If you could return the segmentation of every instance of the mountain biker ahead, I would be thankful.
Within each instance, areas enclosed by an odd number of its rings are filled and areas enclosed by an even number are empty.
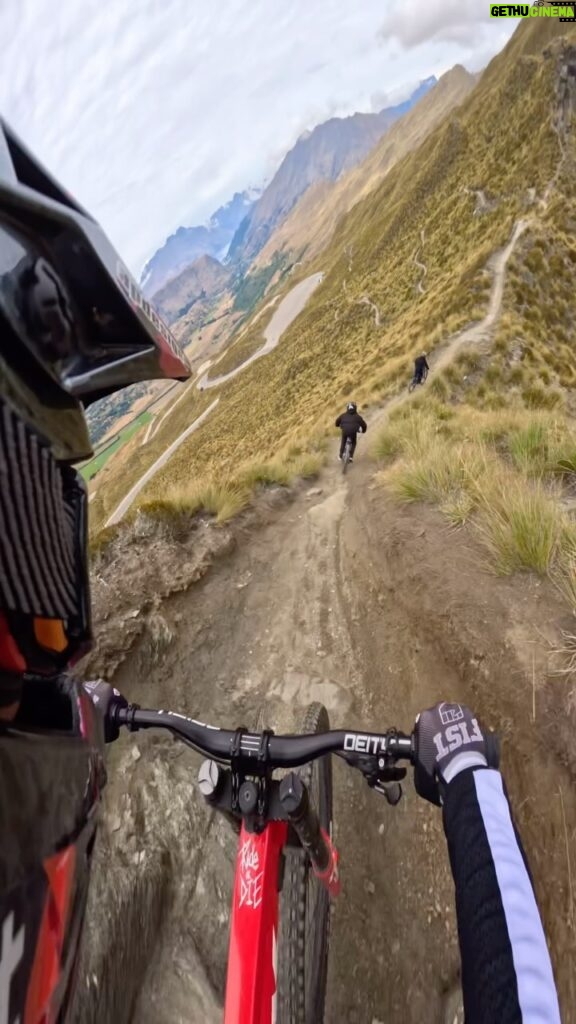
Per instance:
[[[191,372],[168,330],[148,305],[95,222],[62,189],[0,121],[0,823],[0,1024],[66,1024],[69,1013],[87,893],[99,802],[106,779],[103,756],[102,682],[86,688],[65,673],[91,646],[85,486],[70,464],[89,457],[91,448],[82,406],[136,381],[159,377],[185,380]],[[548,952],[526,864],[513,824],[502,778],[493,767],[484,734],[468,708],[443,703],[419,715],[415,732],[415,784],[421,796],[442,806],[455,883],[467,1024],[559,1024],[558,1006]],[[106,740],[118,735],[108,726]]]
[[[414,361],[414,382],[421,385],[425,380],[430,369],[427,360],[427,354],[423,351]]]
[[[351,439],[351,451],[350,462],[352,462],[356,446],[358,432],[366,433],[367,429],[367,424],[357,411],[357,406],[355,402],[348,403],[346,411],[337,418],[334,425],[342,430],[341,439],[340,450],[338,458],[341,460],[343,456],[347,440]]]

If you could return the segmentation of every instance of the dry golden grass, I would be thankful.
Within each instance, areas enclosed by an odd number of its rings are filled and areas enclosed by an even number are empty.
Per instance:
[[[363,162],[335,182],[321,181],[315,183],[307,190],[283,223],[278,227],[254,262],[259,266],[271,260],[276,251],[305,252],[307,257],[318,254],[329,243],[339,219],[375,189],[397,162],[417,147],[448,114],[465,99],[473,84],[472,76],[458,66],[445,75],[438,86],[427,95],[406,115],[392,126],[381,141]]]
[[[318,452],[303,452],[299,450],[265,463],[253,462],[242,466],[237,473],[229,477],[183,483],[169,488],[163,496],[138,503],[137,508],[146,516],[167,521],[189,519],[200,513],[206,513],[214,517],[217,523],[223,523],[237,515],[248,505],[255,490],[260,487],[273,486],[289,486],[295,479],[311,479],[319,474],[322,464],[322,455]]]
[[[562,474],[570,473],[576,438],[572,424],[565,419],[542,413],[535,416],[523,408],[485,412],[463,406],[445,416],[441,408],[420,406],[395,417],[381,432],[375,444],[377,457],[395,460],[379,476],[400,501],[426,501],[436,504],[452,525],[458,526],[471,520],[488,553],[490,565],[499,574],[530,570],[566,581],[573,579],[576,544],[576,528],[561,505],[560,479]]]
[[[549,573],[561,555],[560,545],[566,518],[560,507],[557,499],[540,481],[529,482],[522,478],[510,479],[510,473],[481,478],[477,489],[479,515],[477,528],[489,552],[494,569],[498,574],[507,575],[520,570],[532,570],[542,575]]]
[[[325,276],[303,313],[285,333],[278,348],[220,389],[221,402],[204,426],[186,441],[146,487],[143,499],[162,498],[183,480],[229,480],[245,466],[274,461],[280,451],[293,443],[304,445],[330,431],[335,415],[351,396],[362,402],[384,399],[406,385],[414,352],[424,346],[431,352],[466,324],[485,314],[488,294],[486,265],[491,254],[509,238],[515,218],[525,214],[528,190],[541,194],[557,169],[560,151],[552,123],[557,65],[553,39],[565,30],[573,38],[573,25],[522,23],[508,47],[491,64],[457,113],[438,126],[415,151],[399,161],[376,189],[344,216],[318,262],[304,271],[323,269]],[[568,370],[559,382],[553,358],[568,366],[572,340],[567,287],[560,272],[540,274],[524,265],[530,255],[532,228],[525,235],[505,289],[503,319],[494,368],[485,381],[486,359],[472,352],[460,358],[456,370],[430,380],[427,402],[464,401],[477,408],[497,411],[512,399],[544,406],[557,401],[558,385],[564,388]],[[576,215],[571,219],[575,175],[558,176],[558,204],[552,199],[544,217],[543,242],[547,253],[568,261]],[[465,183],[483,188],[499,200],[492,213],[474,216],[474,200],[462,190]],[[428,266],[425,295],[416,294],[417,269],[412,260],[423,227],[427,233],[422,256]],[[525,299],[531,289],[543,309],[542,324]],[[360,301],[365,295],[378,306],[382,326],[376,327],[372,310]],[[518,364],[514,349],[529,329],[529,341]],[[108,478],[104,490],[121,488],[119,481]],[[544,368],[550,373],[549,384],[540,375]],[[174,439],[175,432],[167,432],[165,444]],[[549,57],[541,52],[552,41]],[[298,275],[284,283],[291,288]]]
[[[204,481],[202,482],[192,482],[175,486],[168,491],[164,497],[141,503],[139,507],[143,514],[151,518],[174,519],[185,516],[189,518],[203,512],[213,515],[218,523],[223,523],[237,514],[246,507],[250,499],[250,489],[233,480]]]

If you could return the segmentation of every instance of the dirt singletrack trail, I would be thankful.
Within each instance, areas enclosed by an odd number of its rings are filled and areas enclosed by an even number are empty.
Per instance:
[[[263,713],[265,724],[278,732],[292,730],[308,702],[318,699],[327,706],[333,727],[410,729],[417,711],[447,697],[468,701],[493,724],[510,723],[516,759],[506,775],[521,809],[521,825],[538,878],[550,882],[540,892],[566,1006],[576,1006],[575,982],[568,966],[576,958],[565,836],[574,834],[576,811],[569,784],[547,749],[547,759],[539,755],[535,725],[526,711],[532,706],[534,666],[525,667],[516,650],[533,652],[534,629],[545,634],[558,610],[552,598],[543,603],[536,586],[519,607],[514,585],[484,579],[475,554],[426,509],[394,509],[375,480],[367,442],[392,409],[412,398],[404,391],[367,416],[369,432],[345,478],[334,452],[316,487],[302,488],[292,504],[279,506],[255,537],[249,533],[196,586],[165,601],[162,610],[172,642],[152,666],[138,646],[113,680],[123,692],[143,705],[169,707],[221,726],[255,725]],[[326,1024],[421,1024],[454,1024],[462,1020],[458,986],[459,966],[452,883],[439,811],[419,799],[408,779],[404,798],[395,809],[368,788],[361,775],[334,759],[336,839],[341,853],[343,891],[333,910]],[[156,836],[167,830],[185,850],[176,880],[179,897],[166,915],[155,957],[141,980],[133,1024],[214,1024],[222,1018],[217,1004],[224,986],[234,841],[221,820],[207,815],[193,784],[198,758],[180,749],[174,772],[167,759],[164,803],[153,801],[156,776],[149,783],[144,772],[152,770],[145,736],[142,756],[131,768],[135,792],[152,787],[144,818]],[[451,338],[433,354],[433,371],[446,366],[465,345],[488,343],[501,306],[507,263],[528,222],[517,222],[506,246],[492,257],[493,284],[485,318]],[[190,804],[193,821],[182,826],[173,812],[165,822],[166,800],[180,808]],[[558,792],[568,824],[564,833]]]
[[[576,825],[576,810],[567,780],[548,747],[540,757],[536,737],[545,724],[540,714],[537,727],[527,719],[532,683],[509,639],[524,650],[533,640],[535,624],[544,636],[558,612],[557,603],[531,584],[520,602],[511,582],[483,579],[464,535],[446,534],[439,515],[426,509],[396,510],[374,479],[375,467],[361,438],[354,464],[344,478],[335,457],[318,483],[275,511],[257,536],[248,536],[194,588],[167,601],[162,611],[176,639],[158,664],[144,673],[138,653],[124,663],[114,683],[143,705],[168,706],[224,727],[255,724],[263,712],[265,725],[278,732],[293,730],[304,706],[320,699],[329,709],[332,726],[379,730],[393,725],[409,732],[418,711],[445,697],[468,701],[493,724],[513,723],[506,777],[521,813],[520,823],[539,882],[545,877],[547,888],[539,891],[553,943],[566,954],[561,982],[566,995],[575,945],[564,908],[568,903],[567,868],[556,794],[560,785],[571,835]],[[453,1024],[462,1020],[458,989],[459,966],[452,883],[439,811],[418,798],[408,778],[402,802],[393,809],[354,772],[334,758],[334,808],[343,890],[333,909],[326,1024]],[[189,952],[197,956],[217,993],[223,991],[234,841],[215,817],[194,832],[187,854],[192,877],[181,883],[186,896],[165,921],[157,958],[143,980],[133,1024],[216,1024],[221,1015],[197,1007],[197,972]],[[177,762],[188,783],[174,782],[171,800],[176,806],[201,804],[193,783],[198,759],[184,748]],[[162,830],[166,807],[157,806],[153,828]],[[135,769],[144,771],[149,754],[145,749]]]
[[[515,222],[509,241],[502,249],[494,253],[488,262],[488,267],[492,273],[492,282],[487,311],[483,318],[458,332],[433,351],[432,356],[431,369],[436,372],[445,369],[465,347],[482,347],[490,344],[493,331],[501,312],[507,265],[521,237],[532,222],[528,219],[521,219]],[[408,400],[410,396],[404,391],[385,402],[373,416],[372,422],[379,425],[384,421],[391,411]]]
[[[320,483],[274,516],[273,521],[188,593],[168,602],[167,619],[179,618],[178,642],[145,683],[134,679],[134,666],[125,665],[115,683],[145,705],[158,702],[225,727],[256,723],[262,711],[266,725],[277,732],[293,730],[302,708],[315,699],[327,705],[333,727],[377,728],[393,725],[409,730],[416,712],[428,699],[429,678],[450,692],[454,674],[441,658],[432,669],[408,646],[395,665],[396,645],[390,644],[382,676],[391,675],[404,695],[400,706],[378,687],[368,689],[360,634],[375,598],[371,581],[359,586],[352,568],[355,558],[368,559],[361,520],[351,517],[350,494],[369,485],[371,469],[364,455],[365,466],[355,464],[344,478],[337,462],[326,469]],[[439,816],[415,796],[410,782],[405,799],[394,809],[369,789],[361,776],[339,762],[334,764],[335,818],[342,859],[343,892],[333,911],[327,1024],[422,1021],[453,1024],[455,1011],[447,1015],[446,994],[456,981],[458,964],[450,879]],[[224,878],[203,885],[186,907],[188,918],[195,922],[194,942],[215,986],[223,985],[231,865]],[[148,1024],[151,1005],[157,1024],[180,1021],[169,993],[177,988],[171,963],[177,958],[168,951],[163,968],[147,981],[133,1021]],[[201,856],[209,863],[222,842],[212,826],[198,841]],[[425,683],[410,700],[407,691],[415,666]],[[165,944],[176,943],[181,924],[167,923]],[[194,759],[190,756],[190,777],[194,779]]]
[[[317,486],[302,490],[293,503],[275,510],[257,536],[241,536],[235,550],[189,591],[167,599],[162,609],[172,641],[156,665],[138,645],[113,679],[120,690],[143,705],[169,707],[222,726],[256,725],[263,711],[265,724],[279,732],[293,729],[308,702],[319,699],[327,706],[333,727],[410,729],[417,711],[447,697],[468,702],[495,727],[503,730],[509,746],[506,776],[529,854],[553,955],[565,1023],[576,1024],[574,905],[570,848],[576,834],[576,807],[572,793],[576,769],[567,754],[572,725],[563,691],[536,690],[546,673],[546,660],[533,638],[551,641],[563,612],[552,592],[534,581],[518,591],[514,582],[486,578],[464,535],[448,534],[439,515],[426,509],[395,509],[376,482],[366,443],[390,411],[412,397],[404,391],[367,416],[369,432],[345,478],[334,453]],[[459,1024],[462,1020],[453,887],[439,811],[419,799],[407,779],[404,798],[395,809],[368,788],[362,777],[334,759],[336,839],[341,853],[343,890],[333,909],[326,1024]],[[166,830],[184,849],[175,881],[178,896],[165,914],[154,957],[136,981],[139,997],[131,1024],[218,1024],[225,977],[234,838],[215,816],[207,817],[193,783],[198,759],[185,749],[174,763],[154,760],[168,797],[159,802],[156,776],[148,783],[146,745],[142,757],[123,774],[122,786],[149,793],[141,842],[145,851]],[[487,343],[501,307],[507,261],[527,224],[517,222],[507,245],[492,258],[493,284],[486,316],[435,351],[433,369],[443,368],[465,345]],[[191,807],[192,820],[183,828],[176,813],[165,823],[166,803]]]

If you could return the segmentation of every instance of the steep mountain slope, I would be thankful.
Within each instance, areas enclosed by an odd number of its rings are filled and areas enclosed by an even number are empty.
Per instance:
[[[325,180],[333,181],[361,161],[396,120],[407,112],[437,81],[432,77],[421,83],[408,100],[374,114],[357,113],[347,118],[333,118],[304,134],[285,157],[271,182],[240,226],[230,248],[230,256],[245,264],[261,249],[276,226],[290,211],[299,197],[314,183]]]
[[[186,314],[195,303],[202,303],[204,308],[208,308],[224,291],[230,280],[232,272],[211,256],[205,255],[195,260],[180,273],[153,295],[154,305],[169,324]]]
[[[525,467],[533,534],[546,536],[560,493],[560,475],[574,482],[574,423],[567,458],[558,461],[558,443],[576,394],[574,292],[576,212],[576,28],[548,18],[524,22],[463,104],[393,167],[378,186],[344,215],[326,250],[304,273],[322,269],[326,278],[276,350],[208,397],[192,388],[174,414],[189,423],[216,393],[221,401],[207,422],[149,484],[147,513],[120,532],[97,576],[105,675],[143,704],[161,703],[224,725],[253,720],[262,702],[282,719],[295,706],[319,698],[329,705],[334,724],[378,722],[408,727],[415,712],[448,695],[470,704],[503,735],[503,768],[527,850],[556,973],[563,1020],[573,1022],[576,999],[573,869],[574,804],[574,620],[541,569],[514,580],[494,576],[493,551],[473,522],[454,532],[446,527],[467,521],[465,480],[494,461],[499,466],[498,491],[483,494],[474,478],[476,499],[500,510]],[[345,889],[334,914],[331,945],[330,1020],[456,1020],[441,1001],[459,977],[452,887],[439,815],[406,785],[406,802],[392,815],[345,775],[335,775],[338,834],[346,867]],[[182,980],[196,978],[181,950],[194,950],[220,986],[225,962],[226,913],[218,914],[231,875],[220,832],[210,832],[182,767],[170,770],[160,746],[126,749],[101,862],[109,899],[93,898],[107,937],[121,935],[106,956],[121,995],[133,1001],[149,964],[169,960],[156,1003],[144,992],[151,1021],[175,1019],[170,1000]],[[301,494],[250,542],[246,520],[227,531],[193,515],[202,484],[205,510],[218,511],[221,491],[241,508],[240,474],[250,470],[253,481],[280,481],[284,461],[330,437],[335,412],[351,396],[368,408],[369,442],[380,416],[388,420],[385,455],[411,459],[422,450],[422,420],[427,420],[426,463],[404,494],[411,503],[399,512],[362,445],[347,484],[333,466],[322,478],[323,493]],[[432,376],[418,397],[405,395],[412,355],[424,344],[431,353]],[[181,946],[153,942],[172,890]],[[563,627],[573,672],[551,677],[550,655]],[[108,922],[120,919],[129,937],[131,920],[154,922],[132,950],[141,970],[131,969],[129,940]],[[229,553],[196,589],[189,584],[207,570],[210,532]],[[417,502],[440,503],[448,474],[453,484],[451,519]],[[552,554],[576,528],[568,516],[549,537]],[[276,512],[290,496],[278,486],[257,507],[277,501]],[[114,866],[130,890],[120,908]],[[517,544],[523,546],[530,522],[524,513],[517,527]],[[147,813],[154,787],[165,797],[155,814]],[[576,600],[573,562],[562,582]],[[480,459],[469,466],[467,456],[479,436]],[[105,646],[121,624],[123,630],[117,650]],[[99,493],[92,506],[101,518],[107,497]],[[104,1000],[106,986],[89,985],[94,1000]],[[391,404],[402,399],[404,416],[391,418]],[[150,602],[180,587],[160,609]],[[464,337],[470,349],[450,364]],[[449,463],[437,461],[449,441]],[[385,950],[374,970],[374,948]],[[524,426],[510,431],[511,414]],[[166,818],[166,799],[178,812]]]
[[[508,241],[517,218],[531,214],[553,237],[558,266],[572,267],[566,223],[571,211],[574,177],[564,172],[556,175],[562,153],[571,153],[572,136],[558,137],[558,89],[561,64],[566,62],[558,36],[575,30],[550,18],[522,23],[507,47],[490,65],[475,89],[457,111],[433,131],[418,148],[398,162],[375,190],[362,200],[345,216],[326,251],[302,275],[322,269],[326,276],[303,313],[283,337],[278,349],[222,387],[220,404],[203,428],[184,444],[150,484],[144,496],[164,495],[181,479],[224,478],[238,469],[238,460],[263,459],[300,447],[329,430],[335,410],[352,392],[360,402],[388,395],[404,385],[414,349],[425,344],[429,352],[460,328],[485,316],[491,276],[487,266],[494,252]],[[549,344],[559,329],[569,339],[573,326],[564,322],[571,298],[571,275],[532,274],[539,302],[545,304]],[[504,321],[528,302],[531,294],[519,285],[504,292]],[[95,524],[103,521],[112,510],[103,492],[93,502]],[[470,189],[482,190],[493,200],[482,214]],[[533,333],[542,316],[528,306],[524,324]],[[519,254],[532,243],[535,228],[529,228],[518,242]],[[556,184],[546,210],[538,202],[553,179]],[[428,267],[424,292],[417,287],[423,275],[414,258]],[[250,409],[250,430],[246,430],[246,409]],[[285,287],[298,283],[295,273]]]
[[[309,187],[283,222],[276,228],[255,260],[255,266],[266,265],[279,250],[300,253],[305,250],[306,260],[318,253],[328,242],[336,227],[338,219],[362,198],[375,188],[396,162],[419,145],[434,128],[456,107],[463,101],[473,88],[478,78],[459,64],[442,76],[436,84],[400,119],[394,123],[365,159],[357,166],[334,182],[324,180],[316,182]]]
[[[179,227],[176,231],[152,257],[145,266],[141,276],[141,285],[146,295],[150,298],[171,279],[176,276],[188,265],[201,255],[209,255],[215,258],[223,258],[239,225],[249,212],[258,194],[252,190],[234,194],[233,198],[212,215],[207,225],[192,227]]]

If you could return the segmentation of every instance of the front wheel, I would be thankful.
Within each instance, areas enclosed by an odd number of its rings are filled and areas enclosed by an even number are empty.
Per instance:
[[[300,846],[286,846],[284,853],[284,873],[280,904],[278,955],[278,1018],[278,1024],[323,1024],[328,958],[330,908],[328,893],[315,877],[308,858]],[[311,803],[318,815],[321,826],[330,836],[332,828],[332,767],[329,755],[301,767],[299,773],[308,789]],[[328,714],[325,707],[318,702],[309,706],[297,731],[304,733],[322,733],[330,729]]]

